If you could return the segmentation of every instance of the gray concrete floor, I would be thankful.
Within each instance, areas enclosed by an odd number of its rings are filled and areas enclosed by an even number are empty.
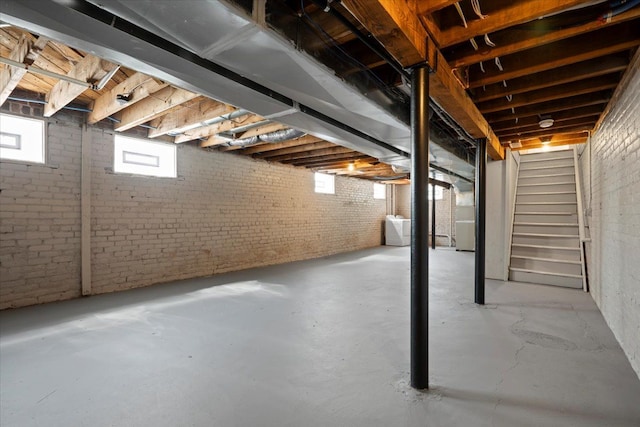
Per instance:
[[[223,275],[0,313],[0,419],[2,426],[543,426],[640,426],[640,382],[589,295],[581,291],[543,286],[488,281],[486,307],[473,305],[473,254],[440,249],[431,252],[430,390],[423,393],[409,388],[409,248],[383,247],[326,258]]]

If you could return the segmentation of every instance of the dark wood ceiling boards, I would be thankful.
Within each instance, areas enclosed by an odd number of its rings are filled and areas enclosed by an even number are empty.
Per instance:
[[[430,36],[502,143],[520,142],[523,148],[541,147],[551,137],[558,141],[584,142],[600,118],[640,44],[640,5],[630,3],[624,8],[606,1],[566,0],[543,1],[537,0],[477,0],[475,9],[471,0],[446,1],[412,0],[413,7]],[[542,118],[554,119],[553,126],[543,129],[538,124]]]

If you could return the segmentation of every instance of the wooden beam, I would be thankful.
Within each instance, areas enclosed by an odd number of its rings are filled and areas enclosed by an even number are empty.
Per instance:
[[[366,156],[364,157],[349,159],[340,159],[336,160],[320,161],[313,163],[305,165],[294,165],[297,166],[302,166],[311,169],[317,170],[321,169],[323,170],[327,169],[344,168],[348,167],[349,163],[354,162],[354,163],[361,162],[375,162],[379,161],[375,158]]]
[[[434,12],[456,3],[461,0],[411,0],[410,5],[417,15],[425,15],[430,14]]]
[[[457,26],[442,31],[438,40],[440,47],[446,47],[466,41],[474,37],[494,32],[509,27],[537,19],[541,17],[562,11],[569,8],[583,4],[585,0],[555,0],[551,1],[531,0],[523,0],[516,2],[507,2],[504,8],[489,13],[486,19],[475,19],[467,21],[467,27]]]
[[[556,123],[560,123],[564,121],[593,116],[600,116],[604,108],[604,104],[590,106],[560,111],[553,114],[553,118]],[[492,123],[492,127],[498,135],[503,134],[507,131],[515,129],[525,128],[528,126],[534,126],[539,127],[540,118],[537,114],[517,119],[517,124],[515,119],[510,119],[506,121]]]
[[[491,122],[497,122],[504,121],[521,117],[525,117],[533,115],[548,114],[569,109],[607,103],[611,96],[611,91],[602,91],[599,92],[567,98],[557,101],[549,101],[517,108],[516,107],[514,112],[508,111],[504,111],[493,113],[487,113],[487,119]]]
[[[149,125],[155,128],[149,130],[148,137],[153,138],[170,133],[180,133],[180,129],[192,126],[228,114],[237,110],[237,108],[208,98],[202,97],[196,105],[182,108],[177,111],[162,116],[152,120]]]
[[[617,54],[612,56],[602,57],[530,75],[525,76],[515,79],[509,81],[506,87],[500,82],[481,89],[476,89],[475,93],[472,97],[476,103],[482,102],[507,96],[527,92],[576,81],[613,73],[617,73],[625,70],[629,62],[628,55]]]
[[[572,141],[578,139],[587,137],[587,131],[578,131],[580,132],[564,133],[560,133],[553,135],[549,138],[548,142],[553,143],[568,141]],[[519,140],[523,144],[534,143],[541,139],[538,137],[532,137],[530,138],[526,138]]]
[[[477,106],[483,114],[500,111],[532,104],[559,99],[615,88],[618,83],[618,75],[616,74],[592,78],[566,84],[563,84],[534,91],[513,95],[510,101],[506,98],[495,99],[477,104]]]
[[[534,48],[520,53],[507,56],[501,58],[502,72],[494,64],[486,64],[484,73],[477,67],[469,68],[469,88],[475,88],[501,82],[524,76],[588,60],[629,49],[640,45],[640,25],[636,22],[629,22],[620,25],[558,42],[548,45]]]
[[[356,0],[343,0],[342,4],[364,25],[399,63],[405,67],[426,62],[435,70],[429,75],[430,95],[448,114],[474,138],[488,138],[488,154],[495,160],[504,159],[504,150],[487,122],[471,100],[442,55],[438,50],[418,18],[403,0],[380,0],[376,1]]]
[[[409,8],[404,0],[379,0],[374,2],[369,0],[342,0],[342,4],[361,22],[403,67],[407,67],[424,62],[427,58],[426,33],[416,14]]]
[[[90,124],[94,124],[103,119],[116,113],[121,110],[131,106],[144,99],[151,94],[167,86],[167,85],[153,78],[141,73],[135,73],[102,95],[90,104],[89,108],[93,111],[88,114],[87,121]],[[118,94],[130,94],[130,99],[125,105],[116,100]]]
[[[558,143],[568,141],[572,141],[587,137],[589,132],[583,131],[581,132],[567,133],[557,134],[552,136],[548,141],[550,143]],[[540,140],[540,138],[536,137],[534,138],[524,139],[520,141],[522,144],[526,144],[534,142],[537,140]]]
[[[300,145],[268,151],[260,152],[253,154],[253,158],[259,158],[269,160],[273,157],[289,154],[306,152],[310,152],[316,150],[334,147],[337,145],[329,142],[322,141],[322,142],[309,143]]]
[[[553,137],[559,134],[582,132],[592,131],[595,124],[594,120],[592,122],[585,124],[573,126],[569,126],[565,127],[561,126],[556,128],[541,129],[536,132],[531,132],[525,135],[514,135],[510,137],[505,137],[501,140],[507,141],[520,140],[520,141],[532,138]]]
[[[348,148],[337,146],[332,147],[308,151],[285,154],[269,158],[269,161],[281,162],[285,163],[291,161],[293,162],[297,160],[309,160],[318,157],[322,157],[327,155],[338,154],[350,154],[357,153],[355,150]]]
[[[214,146],[218,146],[226,144],[230,141],[229,140],[228,138],[219,137],[218,135],[211,135],[205,140],[201,142],[200,142],[199,146],[202,148],[210,147]]]
[[[119,112],[114,116],[119,122],[115,125],[115,130],[121,132],[147,122],[155,118],[165,114],[170,110],[199,96],[195,93],[171,86],[168,86],[155,93],[152,97],[148,97],[138,102],[134,105]]]
[[[312,135],[307,135],[297,139],[279,143],[274,143],[257,146],[248,147],[243,150],[243,154],[250,155],[259,155],[259,153],[267,153],[273,150],[278,150],[287,148],[291,147],[304,146],[309,144],[319,142],[323,140]]]
[[[113,63],[103,60],[92,55],[86,55],[83,59],[78,62],[66,75],[77,80],[96,83],[117,66]],[[59,80],[47,95],[47,103],[44,109],[44,117],[50,117],[69,103],[85,91],[87,87],[63,80]]]
[[[320,157],[316,157],[308,160],[300,159],[292,161],[280,162],[287,164],[292,164],[296,166],[317,167],[328,163],[335,162],[347,162],[353,160],[369,158],[371,156],[357,152],[351,152],[353,153],[348,153],[328,155]]]
[[[440,53],[429,38],[430,63],[437,67],[434,73],[429,74],[429,95],[461,126],[474,138],[487,138],[487,153],[494,160],[503,160],[505,156],[505,151],[489,124],[469,97],[460,83],[454,76],[452,71],[449,67]]]
[[[512,31],[505,31],[505,35],[496,34],[491,36],[492,41],[497,45],[494,47],[483,47],[477,51],[471,47],[464,46],[458,49],[448,57],[450,66],[454,68],[472,65],[480,62],[492,60],[496,58],[559,41],[568,38],[586,33],[640,17],[640,8],[635,8],[613,17],[608,22],[602,22],[598,20],[593,20],[584,24],[553,31],[547,31],[540,35],[539,31],[516,28]],[[544,20],[533,22],[533,26],[547,27],[548,23]]]
[[[565,132],[565,130],[570,128],[573,129],[578,126],[587,126],[588,129],[592,129],[597,121],[599,115],[585,117],[572,119],[559,122],[554,122],[554,125],[546,130],[549,133]],[[532,125],[528,126],[523,126],[519,128],[506,131],[498,134],[501,140],[509,140],[526,138],[530,136],[536,136],[533,134],[540,134],[545,131],[537,125]]]
[[[22,34],[17,43],[9,55],[8,59],[28,65],[32,65],[45,47],[49,40],[41,36],[33,43],[27,35]],[[0,72],[0,106],[4,103],[11,93],[19,83],[24,75],[28,72],[26,69],[6,65]]]
[[[259,126],[248,130],[244,132],[239,135],[236,135],[237,138],[248,138],[282,130],[288,129],[289,127],[285,125],[278,123],[270,123],[263,126]],[[229,132],[233,132],[232,128]]]
[[[438,47],[437,41],[440,36],[440,29],[438,25],[435,21],[433,15],[424,15],[420,17],[420,18],[423,25],[426,29],[428,33],[429,38],[434,41],[435,45]]]
[[[579,138],[569,139],[562,141],[544,143],[538,140],[536,141],[532,141],[522,145],[520,148],[512,148],[512,151],[517,151],[533,149],[548,147],[561,146],[572,145],[577,144],[586,143],[588,136],[584,136]]]
[[[205,139],[218,133],[229,131],[240,126],[264,121],[265,119],[260,116],[252,114],[248,114],[232,120],[226,120],[215,124],[197,128],[184,132],[180,135],[177,135],[174,139],[174,143],[181,143],[197,139]]]

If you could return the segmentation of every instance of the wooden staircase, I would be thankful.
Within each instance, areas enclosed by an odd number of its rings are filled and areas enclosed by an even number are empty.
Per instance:
[[[543,284],[574,288],[583,288],[583,274],[584,270],[579,225],[574,151],[569,150],[522,155],[520,159],[514,215],[509,275],[509,279],[513,281]]]

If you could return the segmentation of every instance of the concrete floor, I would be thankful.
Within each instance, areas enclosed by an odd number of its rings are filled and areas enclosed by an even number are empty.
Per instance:
[[[640,426],[640,382],[589,295],[578,290],[488,281],[486,307],[472,304],[473,254],[440,249],[432,251],[430,391],[423,393],[408,388],[409,338],[409,248],[383,247],[321,259],[247,271],[0,313],[0,425],[5,426],[370,426]]]

